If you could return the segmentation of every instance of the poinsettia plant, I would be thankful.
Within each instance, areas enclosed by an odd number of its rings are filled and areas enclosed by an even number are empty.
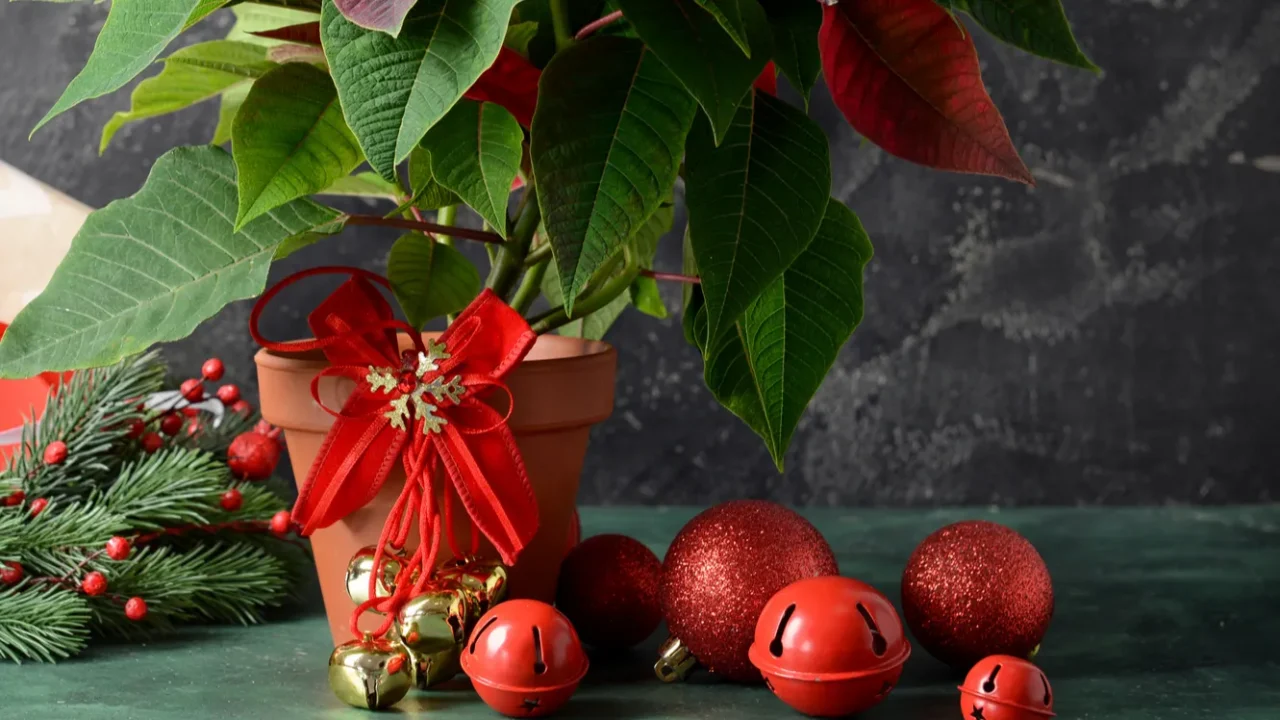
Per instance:
[[[229,302],[261,294],[271,262],[353,225],[393,226],[407,231],[390,249],[387,272],[407,319],[416,326],[460,310],[486,286],[509,301],[537,330],[598,337],[627,306],[665,318],[657,281],[685,282],[685,336],[704,355],[706,383],[715,396],[763,437],[779,466],[799,417],[863,315],[863,270],[873,251],[855,213],[832,197],[829,140],[805,111],[820,76],[854,130],[895,156],[933,167],[1033,182],[982,82],[975,45],[961,13],[995,36],[1032,53],[1086,69],[1095,68],[1077,46],[1058,0],[630,0],[114,0],[89,60],[35,129],[79,103],[118,90],[153,63],[180,34],[226,4],[239,20],[226,39],[188,45],[167,55],[159,73],[137,84],[129,109],[113,116],[101,134],[104,149],[121,126],[209,100],[220,100],[219,122],[211,145],[176,148],[157,160],[141,190],[90,215],[46,290],[18,316],[0,344],[0,376],[111,364],[154,343],[181,338]],[[659,239],[672,234],[674,193],[682,177],[688,223],[683,234],[685,267],[666,273],[652,267]],[[386,215],[342,213],[325,203],[332,194],[385,198]],[[455,245],[476,241],[490,248],[486,277]],[[484,221],[481,230],[456,224],[460,204]],[[795,89],[791,103],[776,94],[779,74]]]

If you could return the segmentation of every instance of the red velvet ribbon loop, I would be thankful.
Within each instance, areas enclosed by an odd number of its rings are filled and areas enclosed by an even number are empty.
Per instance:
[[[397,461],[403,466],[407,480],[383,526],[373,565],[381,568],[389,548],[403,548],[416,522],[420,543],[401,570],[392,596],[376,596],[379,573],[370,578],[369,601],[360,605],[351,619],[352,632],[358,634],[358,617],[374,607],[391,617],[402,603],[428,586],[441,543],[441,511],[450,548],[457,553],[451,508],[456,495],[472,521],[471,554],[478,550],[478,531],[490,540],[505,564],[513,564],[538,527],[537,503],[508,423],[514,403],[503,379],[525,356],[536,338],[522,317],[488,289],[482,292],[437,339],[426,341],[410,326],[397,320],[376,286],[390,288],[387,279],[358,268],[320,267],[291,275],[262,294],[250,316],[250,333],[264,349],[286,353],[322,350],[330,364],[311,381],[311,397],[335,419],[300,491],[292,516],[304,536],[335,523],[370,502],[381,490]],[[308,316],[315,339],[290,342],[268,342],[258,328],[265,307],[284,289],[305,278],[324,274],[344,274],[350,277]],[[357,388],[338,410],[320,402],[320,381],[336,376],[354,380]],[[483,399],[495,392],[506,393],[505,413],[500,413]],[[398,331],[410,335],[416,352],[399,353]],[[387,619],[376,634],[384,634],[391,627]]]

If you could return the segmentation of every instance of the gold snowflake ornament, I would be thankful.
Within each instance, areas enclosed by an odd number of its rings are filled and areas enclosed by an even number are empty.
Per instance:
[[[427,373],[439,371],[439,361],[449,359],[451,355],[444,344],[428,339],[424,351],[417,354],[416,362],[406,362],[399,376],[393,368],[371,366],[365,379],[373,392],[380,392],[391,395],[399,391],[401,395],[389,401],[390,409],[385,414],[393,428],[404,431],[412,422],[411,418],[422,420],[424,433],[440,433],[448,421],[437,413],[444,402],[459,403],[465,393],[460,374],[447,380],[439,375],[426,381]],[[400,386],[401,381],[411,372],[415,382],[411,390],[405,391]],[[428,403],[428,394],[435,402]]]

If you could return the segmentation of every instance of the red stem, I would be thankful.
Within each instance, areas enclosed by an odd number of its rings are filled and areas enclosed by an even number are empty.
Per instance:
[[[598,19],[590,23],[577,32],[575,39],[580,41],[602,28],[623,18],[623,13],[619,10]]]
[[[397,218],[386,218],[369,215],[348,215],[346,225],[384,226],[421,231],[431,233],[438,233],[480,242],[498,244],[504,243],[502,237],[495,233],[454,226],[448,226],[435,223],[417,220],[409,220]]]
[[[643,276],[649,277],[653,279],[691,284],[700,284],[700,278],[698,277],[676,273],[660,272],[647,269],[642,269],[639,273]]]

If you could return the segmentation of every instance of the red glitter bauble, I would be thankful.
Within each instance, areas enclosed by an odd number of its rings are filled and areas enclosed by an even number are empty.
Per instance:
[[[666,554],[660,592],[661,608],[673,637],[680,639],[700,663],[715,673],[735,681],[761,681],[761,677],[747,657],[761,609],[777,591],[801,578],[839,574],[833,551],[819,532],[805,518],[778,504],[765,501],[744,500],[719,504],[694,517],[677,535]]]
[[[662,563],[652,551],[640,542],[624,535],[606,534],[589,538],[570,551],[561,566],[555,604],[572,622],[583,642],[599,648],[624,648],[633,646],[649,637],[661,622],[658,589],[662,572]]]
[[[255,430],[243,433],[234,438],[228,447],[228,465],[236,477],[249,480],[265,480],[271,476],[279,461],[281,452],[278,440]]]
[[[901,589],[904,619],[921,646],[942,662],[958,668],[967,668],[989,655],[1000,654],[1026,658],[1038,647],[1049,625],[1055,607],[1050,573],[1037,551],[1022,535],[1007,527],[989,521],[970,521],[951,524],[930,535],[915,549],[904,572]]]

